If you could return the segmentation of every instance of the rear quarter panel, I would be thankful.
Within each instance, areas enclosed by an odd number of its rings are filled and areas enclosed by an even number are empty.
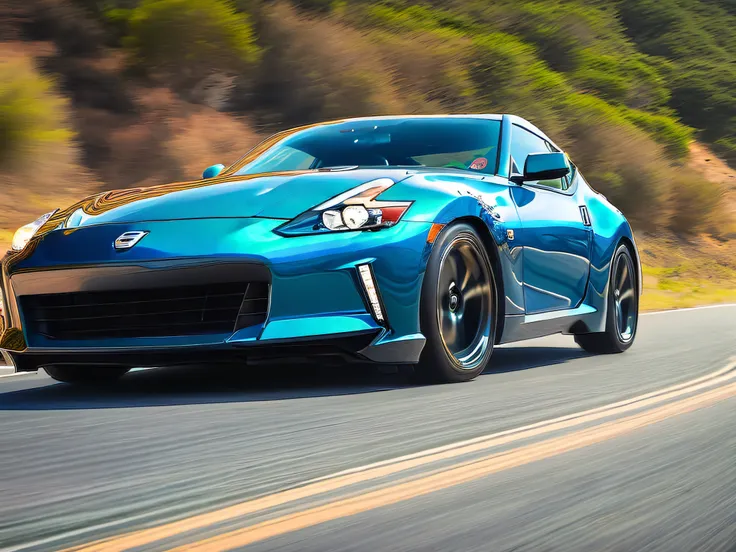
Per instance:
[[[616,250],[621,243],[626,243],[631,249],[637,269],[637,283],[640,294],[642,289],[642,281],[641,262],[631,226],[621,211],[608,201],[605,196],[593,190],[580,174],[584,187],[582,197],[589,211],[594,234],[591,252],[591,268],[589,284],[585,302],[602,312],[601,324],[605,323],[605,315],[607,308],[606,298],[608,293],[609,275],[612,259]]]

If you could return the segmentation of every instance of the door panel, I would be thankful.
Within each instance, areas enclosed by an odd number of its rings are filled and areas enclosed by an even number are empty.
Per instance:
[[[512,185],[512,196],[517,206],[522,230],[515,242],[523,247],[522,264],[525,312],[531,314],[577,307],[583,298],[587,285],[592,231],[584,224],[574,192],[577,188],[575,180],[576,176],[572,174],[559,179]],[[514,173],[523,171],[528,154],[560,150],[530,130],[514,124],[511,133],[511,166]]]
[[[517,186],[512,189],[512,196],[517,206],[521,222],[521,230],[515,242],[523,247],[523,281],[526,313],[534,313],[578,307],[583,298],[589,274],[589,259],[592,231],[583,222],[578,205],[573,196],[530,186]]]

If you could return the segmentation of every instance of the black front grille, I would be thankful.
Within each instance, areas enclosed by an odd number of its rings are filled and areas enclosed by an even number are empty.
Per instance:
[[[85,292],[24,296],[20,300],[25,322],[32,334],[42,335],[49,339],[66,340],[176,336],[231,333],[236,329],[265,322],[267,314],[269,286],[266,282],[252,283],[226,283],[151,289],[97,292]]]

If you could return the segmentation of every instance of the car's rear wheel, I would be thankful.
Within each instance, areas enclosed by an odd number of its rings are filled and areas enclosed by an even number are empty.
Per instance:
[[[625,351],[632,345],[635,338],[638,322],[638,285],[634,262],[628,249],[625,245],[620,245],[613,258],[610,275],[608,297],[608,308],[605,331],[600,333],[584,334],[576,335],[575,340],[584,350],[594,353],[619,353]]]
[[[77,384],[100,384],[109,383],[117,380],[129,371],[129,368],[107,367],[79,366],[49,366],[44,369],[50,377],[59,382]]]
[[[437,238],[428,262],[423,285],[420,312],[421,327],[427,341],[416,370],[417,376],[424,381],[443,382],[459,382],[471,380],[484,370],[492,354],[496,323],[496,296],[494,275],[490,259],[481,239],[472,226],[462,223],[447,227]]]

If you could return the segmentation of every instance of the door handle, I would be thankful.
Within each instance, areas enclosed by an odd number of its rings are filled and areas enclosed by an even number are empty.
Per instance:
[[[583,221],[584,225],[590,227],[591,225],[591,221],[589,213],[587,207],[583,205],[584,206],[579,206],[581,217]]]

